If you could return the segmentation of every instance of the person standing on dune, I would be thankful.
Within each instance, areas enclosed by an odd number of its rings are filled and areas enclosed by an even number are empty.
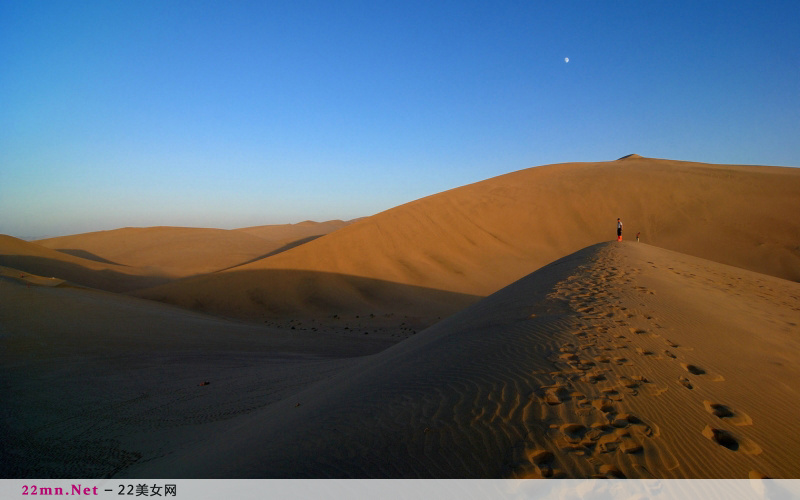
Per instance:
[[[620,218],[618,218],[617,221],[617,241],[622,241],[622,237],[623,223],[622,223]]]

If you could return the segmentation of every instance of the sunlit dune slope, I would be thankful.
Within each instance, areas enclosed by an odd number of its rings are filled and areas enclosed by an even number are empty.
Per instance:
[[[40,245],[66,253],[91,259],[137,267],[147,267],[172,276],[187,276],[212,272],[247,262],[265,255],[281,246],[244,232],[218,229],[174,227],[150,227],[146,228],[126,228],[66,236],[36,241]]]
[[[51,277],[90,287],[116,292],[124,292],[159,285],[172,279],[152,269],[144,269],[78,257],[44,247],[34,243],[28,242],[6,235],[0,235],[0,265],[20,270],[24,274],[29,273],[45,277]]]
[[[800,477],[800,437],[795,428],[800,402],[800,284],[642,244],[613,242],[594,245],[553,263],[405,341],[268,408],[241,417],[187,451],[133,466],[122,474],[129,477],[437,477],[441,478],[532,477],[726,478]]]
[[[791,280],[800,280],[800,175],[800,169],[772,167],[715,165],[633,157],[609,162],[548,165],[515,172],[411,202],[363,220],[297,248],[229,270],[237,275],[218,274],[186,280],[145,292],[143,296],[191,307],[199,302],[209,311],[246,317],[271,314],[273,300],[283,300],[270,290],[315,285],[299,281],[293,286],[263,279],[264,270],[298,271],[364,278],[385,284],[396,284],[472,296],[485,296],[553,260],[594,243],[614,239],[617,216],[624,221],[624,238],[631,241],[639,231],[643,242]],[[335,287],[314,289],[314,294],[328,296],[337,294]],[[357,310],[369,311],[374,306],[366,296]],[[460,304],[442,308],[441,313],[457,311]]]
[[[331,220],[323,222],[305,221],[295,224],[266,225],[249,227],[237,229],[235,231],[249,234],[272,241],[285,241],[290,242],[327,234],[351,224],[356,221]]]
[[[35,241],[40,245],[72,255],[100,261],[146,268],[177,277],[208,273],[240,265],[294,247],[350,224],[344,221],[330,221],[321,223],[306,221],[298,224],[272,225],[229,230],[206,228],[168,227],[125,228],[65,236]]]

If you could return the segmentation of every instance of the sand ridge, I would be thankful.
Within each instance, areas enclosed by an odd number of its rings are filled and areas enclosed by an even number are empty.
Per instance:
[[[289,398],[245,418],[184,454],[125,470],[126,476],[241,477],[512,477],[744,478],[754,475],[797,478],[799,441],[792,427],[799,405],[797,360],[800,317],[800,285],[639,243],[596,245],[555,262],[415,336]],[[730,295],[728,283],[734,284],[741,295]],[[708,309],[699,296],[720,307]]]
[[[222,273],[197,277],[139,292],[140,296],[189,307],[200,301],[207,312],[251,319],[274,317],[272,309],[281,308],[282,295],[269,293],[272,288],[289,289],[301,280],[289,276],[294,272],[372,279],[376,287],[401,285],[453,293],[456,299],[452,305],[443,304],[435,317],[449,315],[463,307],[462,296],[484,297],[555,259],[614,236],[616,217],[622,217],[625,225],[624,239],[631,240],[640,232],[643,242],[791,280],[800,280],[800,255],[796,243],[800,237],[800,221],[793,215],[800,212],[800,170],[788,168],[705,164],[632,157],[617,161],[547,165],[516,172],[430,196],[364,219],[302,246],[230,270],[236,277]],[[324,286],[324,282],[312,290],[319,303],[337,303],[326,314],[349,313],[357,314],[390,308],[391,303],[371,303],[368,297],[352,301],[344,311],[338,303],[339,288]],[[260,273],[279,270],[285,278],[266,281]],[[293,310],[295,314],[320,313],[320,308],[304,309],[301,305]]]
[[[301,240],[308,238],[321,236],[335,231],[353,223],[360,219],[345,221],[337,219],[323,222],[305,221],[294,224],[285,224],[254,226],[236,229],[234,231],[246,233],[271,241],[280,241],[289,242]]]

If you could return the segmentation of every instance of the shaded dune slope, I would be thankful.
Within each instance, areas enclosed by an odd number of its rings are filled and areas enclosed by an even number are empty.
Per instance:
[[[171,278],[150,269],[143,269],[79,257],[61,252],[5,235],[0,235],[0,265],[47,277],[53,277],[82,285],[114,292],[125,292],[141,288],[152,287],[170,281]]]
[[[177,300],[171,293],[172,288],[165,286],[134,294],[154,300],[168,302],[199,311],[242,319],[257,320],[266,317],[292,317],[300,314],[312,317],[320,317],[348,313],[373,317],[372,323],[381,323],[381,316],[401,314],[429,323],[443,314],[462,309],[478,300],[478,296],[390,282],[356,276],[312,271],[272,269],[235,271],[216,274],[211,280],[197,280],[201,282],[211,282],[212,286],[201,286]],[[181,281],[178,288],[182,288],[186,285]]]
[[[592,246],[553,263],[409,339],[329,379],[257,413],[239,419],[192,450],[130,468],[123,475],[135,477],[511,477],[745,478],[752,474],[796,478],[800,473],[800,436],[794,427],[800,404],[800,341],[800,284],[641,244],[608,243]]]
[[[172,453],[214,432],[215,426],[279,400],[353,362],[346,358],[379,352],[387,347],[387,342],[371,337],[314,334],[308,331],[271,329],[265,326],[233,322],[154,302],[82,287],[0,266],[0,385],[3,403],[0,407],[0,478],[33,478],[108,477],[131,464]]]
[[[302,280],[296,279],[296,285],[262,281],[253,271],[274,270],[305,271],[355,277],[474,296],[485,296],[547,263],[593,243],[614,238],[616,217],[624,219],[626,240],[641,232],[643,241],[669,249],[792,280],[800,280],[800,218],[800,170],[790,168],[701,164],[630,156],[613,162],[560,164],[527,169],[427,197],[378,214],[296,248],[227,271],[238,273],[235,279],[222,273],[194,278],[146,291],[140,295],[189,307],[201,300],[208,311],[251,318],[270,315],[271,305],[250,300],[253,293],[270,299],[270,289],[301,286]],[[462,304],[441,307],[441,315],[457,311]],[[369,311],[374,304],[353,305],[355,311]],[[319,289],[317,294],[336,295],[336,289]],[[216,295],[225,295],[225,300],[204,300]]]

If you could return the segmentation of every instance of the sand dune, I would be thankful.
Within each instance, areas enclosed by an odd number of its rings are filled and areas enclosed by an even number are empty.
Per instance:
[[[0,325],[3,401],[0,410],[0,477],[540,477],[721,478],[800,476],[800,435],[793,426],[800,407],[800,249],[800,170],[774,167],[711,165],[629,156],[612,162],[551,165],[524,170],[431,196],[356,222],[254,227],[230,231],[182,228],[121,229],[31,243],[0,235]],[[625,222],[625,243],[603,243],[613,238],[617,216]],[[182,306],[177,307],[95,289],[125,292]],[[630,242],[638,231],[644,243]]]
[[[29,286],[33,285],[38,286],[43,286],[52,287],[65,285],[67,281],[53,277],[47,277],[35,275],[11,268],[0,266],[0,276],[16,280]]]
[[[247,227],[237,229],[234,231],[250,234],[271,241],[284,241],[288,242],[306,239],[312,237],[328,234],[359,220],[358,219],[349,221],[333,220],[323,222],[305,221],[294,224],[268,225]]]
[[[3,403],[0,407],[0,478],[107,478],[136,462],[145,461],[177,451],[202,440],[218,426],[277,401],[351,364],[353,357],[377,352],[392,344],[384,338],[335,332],[316,333],[300,329],[278,329],[226,321],[154,302],[60,283],[57,287],[51,280],[0,266],[0,392]]]
[[[124,228],[115,230],[94,232],[35,241],[40,245],[66,253],[103,262],[143,268],[159,274],[180,277],[209,273],[259,259],[303,243],[317,236],[326,234],[346,225],[344,221],[330,221],[322,224],[309,221],[300,224],[264,226],[234,230],[176,227]]]
[[[144,269],[78,257],[46,248],[37,244],[0,234],[0,265],[19,270],[26,273],[68,281],[86,286],[114,292],[123,292],[155,286],[174,279],[151,269]]]
[[[122,470],[123,477],[521,477],[746,478],[751,476],[794,477],[800,475],[800,436],[794,427],[800,406],[800,284],[645,245],[615,242],[592,246],[551,264],[419,334],[297,394],[234,421],[184,452]]]
[[[156,286],[182,277],[206,274],[234,267],[294,248],[349,224],[343,221],[329,221],[324,223],[306,222],[298,224],[253,227],[235,230],[171,227],[126,228],[73,235],[28,242],[4,235],[0,241],[0,264],[18,267],[26,272],[50,275],[78,284],[115,292],[124,292]]]
[[[141,296],[187,306],[202,302],[205,311],[253,319],[270,317],[283,298],[269,290],[303,286],[300,278],[291,278],[296,284],[262,280],[257,272],[268,270],[301,271],[355,277],[452,293],[457,297],[487,295],[551,261],[586,246],[615,237],[616,217],[624,219],[626,240],[641,232],[643,242],[791,280],[800,280],[800,218],[800,170],[788,168],[698,164],[633,156],[610,162],[549,165],[516,172],[421,199],[368,218],[338,230],[335,234],[251,263],[215,275],[194,278],[142,292]],[[388,309],[392,304],[374,304],[365,297],[360,304],[352,303],[350,313]],[[313,292],[324,302],[336,303],[337,287],[318,286]],[[458,300],[451,305],[443,304],[436,316],[450,314],[464,305]],[[298,308],[296,314],[318,313],[320,308]]]

